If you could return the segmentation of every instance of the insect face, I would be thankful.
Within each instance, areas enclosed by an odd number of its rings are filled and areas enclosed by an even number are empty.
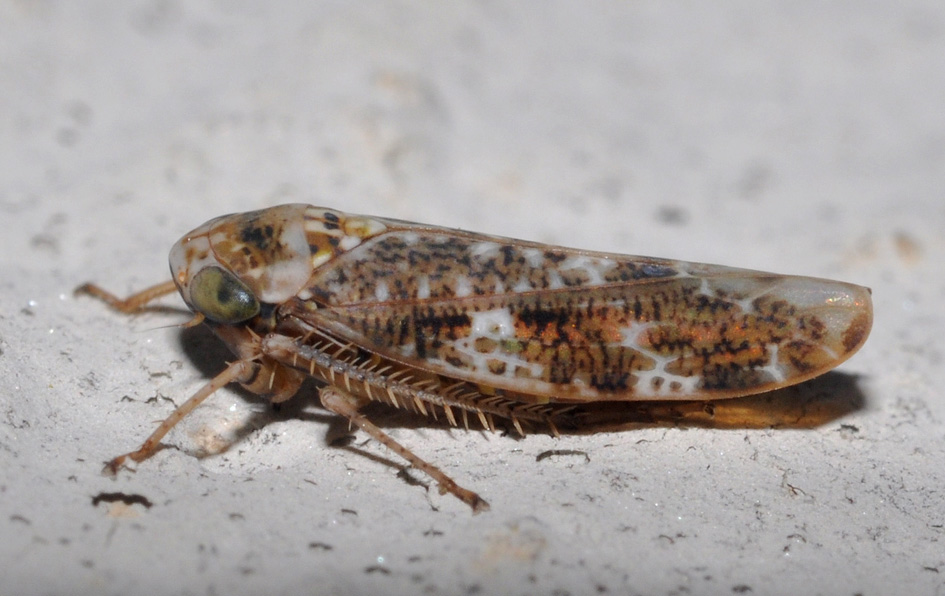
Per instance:
[[[259,313],[263,304],[280,304],[298,293],[311,275],[310,252],[301,218],[302,206],[287,205],[277,209],[225,216],[215,219],[192,231],[179,240],[170,253],[170,268],[181,295],[190,308],[213,322],[230,325],[247,321]]]

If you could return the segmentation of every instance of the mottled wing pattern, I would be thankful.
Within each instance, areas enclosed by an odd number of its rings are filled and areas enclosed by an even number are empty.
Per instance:
[[[330,258],[315,268],[301,299],[288,307],[309,323],[390,360],[415,368],[532,398],[535,402],[652,399],[694,399],[746,395],[802,381],[837,365],[862,345],[871,325],[869,309],[856,307],[869,302],[868,290],[840,282],[657,259],[582,251],[379,219],[385,230]]]

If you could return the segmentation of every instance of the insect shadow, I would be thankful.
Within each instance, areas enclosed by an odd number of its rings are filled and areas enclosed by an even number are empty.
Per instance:
[[[576,434],[660,427],[723,429],[811,429],[823,426],[866,408],[867,400],[858,383],[858,375],[832,371],[804,383],[750,396],[712,401],[671,401],[611,402],[586,404],[576,414],[582,423],[572,431]]]
[[[654,428],[759,429],[766,428],[793,429],[813,429],[843,418],[866,407],[866,399],[858,384],[858,375],[832,371],[805,383],[756,395],[715,401],[671,401],[597,402],[579,405],[563,414],[556,430],[563,435]],[[318,403],[316,382],[308,381],[293,399],[271,408],[265,398],[235,387],[245,401],[262,406],[231,435],[232,442],[215,453],[226,450],[257,430],[274,421],[292,419],[308,420],[328,425],[326,444],[346,449],[395,467],[401,467],[398,462],[366,452],[351,444],[352,433],[346,420],[328,412],[311,411],[310,405]],[[210,378],[219,372],[220,363],[234,357],[206,326],[201,325],[180,330],[181,348],[202,373]],[[452,429],[442,415],[436,419],[372,403],[363,410],[379,428]],[[506,429],[511,436],[518,436],[502,420],[496,419],[497,429]],[[550,432],[548,428],[526,428],[529,434]],[[470,430],[481,431],[477,424]]]

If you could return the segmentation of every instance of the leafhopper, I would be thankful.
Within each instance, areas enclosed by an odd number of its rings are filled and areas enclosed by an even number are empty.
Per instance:
[[[839,365],[860,348],[872,327],[872,303],[869,289],[843,282],[654,258],[586,251],[388,219],[346,214],[329,208],[293,204],[215,218],[182,237],[170,251],[171,280],[122,299],[90,283],[76,290],[100,298],[121,312],[133,313],[176,289],[195,315],[190,324],[207,324],[237,358],[166,418],[138,449],[110,460],[105,469],[115,474],[129,459],[139,463],[157,452],[166,433],[215,391],[234,381],[277,404],[294,396],[306,378],[317,379],[321,404],[379,441],[477,512],[489,508],[486,501],[390,437],[359,410],[371,400],[468,427],[470,423],[494,430],[498,418],[519,434],[537,426],[552,431],[589,403],[649,400],[715,400],[765,392],[808,380]]]

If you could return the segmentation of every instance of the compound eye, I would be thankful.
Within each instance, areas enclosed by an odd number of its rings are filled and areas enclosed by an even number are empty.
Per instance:
[[[230,272],[215,266],[203,268],[194,276],[190,284],[190,298],[194,307],[212,321],[225,324],[235,324],[248,320],[260,312],[260,304],[250,289]]]

